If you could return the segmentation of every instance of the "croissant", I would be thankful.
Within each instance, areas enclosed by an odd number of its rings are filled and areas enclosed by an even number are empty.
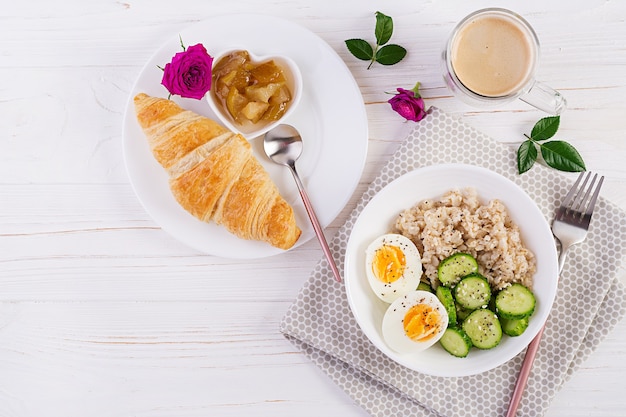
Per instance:
[[[296,223],[293,208],[284,200],[267,172],[253,154],[250,144],[243,136],[233,133],[213,120],[182,108],[172,101],[140,93],[134,99],[137,119],[147,138],[154,157],[168,173],[170,188],[175,198],[182,207],[198,219],[222,225],[231,233],[243,239],[264,241],[278,248],[290,249],[302,234]]]

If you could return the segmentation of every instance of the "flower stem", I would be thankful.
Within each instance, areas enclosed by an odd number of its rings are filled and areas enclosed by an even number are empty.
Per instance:
[[[375,61],[376,63],[376,55],[379,48],[379,46],[377,43],[376,45],[372,55],[371,60],[367,68],[369,70],[371,66],[372,66]]]
[[[421,83],[419,82],[418,81],[412,90],[413,91],[416,98],[420,98],[422,96],[419,94],[419,90]]]

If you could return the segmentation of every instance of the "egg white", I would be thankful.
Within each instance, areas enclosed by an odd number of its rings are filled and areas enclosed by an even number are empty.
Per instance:
[[[396,299],[416,289],[419,283],[422,273],[422,267],[421,258],[418,249],[412,241],[403,235],[397,234],[385,234],[374,240],[366,249],[366,272],[369,284],[376,296],[387,303],[391,303]],[[390,283],[386,283],[380,280],[374,273],[372,267],[372,263],[376,255],[376,251],[385,245],[390,245],[399,247],[403,252],[405,259],[405,266],[403,274],[395,281]]]
[[[448,325],[448,315],[443,305],[435,295],[427,291],[416,290],[407,294],[402,297],[395,300],[388,308],[383,318],[382,325],[382,332],[384,340],[390,348],[399,353],[405,353],[418,352],[427,349],[436,343],[443,335]],[[411,308],[418,304],[427,304],[438,312],[440,317],[440,321],[434,336],[422,341],[414,341],[407,336],[404,329],[403,321],[406,314]]]

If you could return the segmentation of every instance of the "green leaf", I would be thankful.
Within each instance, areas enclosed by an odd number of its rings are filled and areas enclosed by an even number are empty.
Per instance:
[[[531,140],[527,140],[521,144],[519,148],[517,153],[518,173],[522,174],[530,169],[534,164],[537,158],[538,154],[535,145]]]
[[[347,47],[350,52],[357,58],[363,60],[371,60],[374,56],[374,52],[372,47],[369,43],[364,40],[360,39],[350,39],[345,41]]]
[[[560,116],[549,116],[541,119],[536,123],[531,132],[531,138],[534,140],[540,141],[549,139],[555,135],[559,127],[560,121]]]
[[[581,172],[586,170],[586,169],[583,159],[575,148],[567,142],[555,140],[541,144],[541,154],[547,165],[558,170],[569,172]]]
[[[382,47],[377,51],[375,59],[378,62],[383,65],[392,65],[397,63],[405,57],[407,52],[406,49],[401,46],[394,44],[390,44]]]
[[[376,20],[375,33],[377,45],[381,46],[386,44],[392,36],[393,30],[393,22],[392,18],[380,12],[376,12]]]

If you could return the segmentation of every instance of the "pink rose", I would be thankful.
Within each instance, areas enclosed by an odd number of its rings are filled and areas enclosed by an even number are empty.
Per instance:
[[[202,99],[206,93],[211,88],[212,74],[212,63],[213,59],[202,44],[199,44],[189,47],[183,52],[176,53],[171,62],[165,65],[162,83],[171,94],[179,95],[187,98]]]
[[[419,93],[419,83],[417,83],[413,90],[408,90],[400,88],[397,88],[397,92],[388,102],[394,111],[407,120],[411,120],[416,122],[422,120],[426,115],[425,104]]]

